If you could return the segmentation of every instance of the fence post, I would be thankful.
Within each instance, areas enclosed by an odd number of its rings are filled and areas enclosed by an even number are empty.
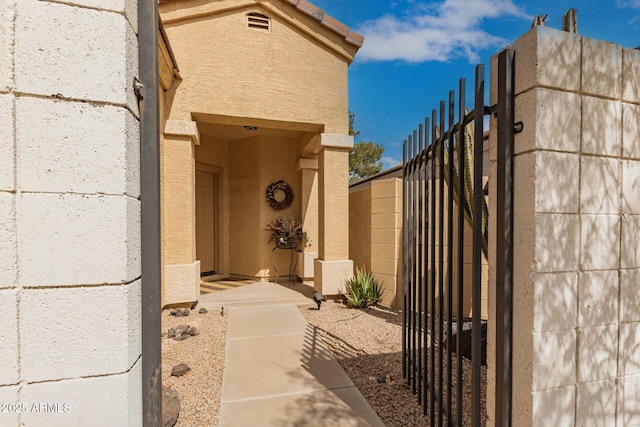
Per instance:
[[[497,118],[498,122],[497,141],[498,146],[497,159],[496,230],[496,329],[496,416],[495,423],[496,427],[511,427],[512,348],[512,298],[513,276],[513,165],[514,121],[514,50],[505,49],[498,56],[498,85]]]

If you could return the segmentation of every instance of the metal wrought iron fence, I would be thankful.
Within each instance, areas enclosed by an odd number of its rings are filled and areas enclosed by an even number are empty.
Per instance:
[[[464,78],[460,80],[457,105],[455,91],[450,91],[448,103],[443,102],[405,140],[403,158],[403,299],[403,370],[404,376],[430,420],[430,426],[485,426],[486,414],[482,384],[485,379],[487,323],[482,317],[482,265],[488,250],[488,228],[487,187],[483,181],[483,126],[485,114],[496,114],[498,121],[498,146],[504,151],[498,154],[498,170],[496,187],[497,219],[496,258],[497,284],[496,331],[496,395],[496,425],[510,425],[511,285],[512,174],[513,140],[513,51],[505,50],[499,55],[498,90],[498,103],[491,107],[484,107],[485,86],[484,65],[477,65],[475,72],[474,109],[465,108],[466,84]],[[470,308],[466,302],[471,296]]]

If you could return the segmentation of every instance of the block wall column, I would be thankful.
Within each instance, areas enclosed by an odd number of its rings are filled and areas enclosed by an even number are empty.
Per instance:
[[[138,426],[142,424],[140,253],[140,163],[139,110],[131,83],[138,70],[137,1],[114,2],[7,0],[0,9],[0,223],[0,316],[2,349],[0,359],[0,402],[22,404],[23,413],[0,413],[0,425],[123,425]],[[32,404],[47,403],[54,411],[39,412]]]
[[[319,166],[318,182],[319,224],[319,259],[315,260],[314,275],[314,285],[316,290],[329,295],[339,294],[344,287],[344,280],[353,275],[353,263],[349,258],[349,210],[348,167],[349,151],[353,146],[353,137],[349,135],[333,134],[321,134],[318,140],[319,152],[318,156]]]
[[[523,121],[524,131],[515,137],[514,196],[513,377],[512,426],[574,426],[593,425],[628,426],[640,423],[640,352],[640,311],[638,307],[640,255],[640,206],[637,201],[640,193],[640,109],[640,56],[638,51],[544,27],[538,27],[514,42],[516,75],[515,121]],[[496,159],[495,123],[491,124],[491,159]],[[492,62],[492,98],[495,103],[496,69]],[[488,379],[495,375],[494,357],[489,357]],[[495,301],[495,278],[492,271],[490,300]],[[491,400],[496,387],[490,382],[487,394]],[[492,422],[494,402],[490,401],[487,409]],[[490,331],[495,323],[495,312],[492,308]],[[495,210],[495,198],[490,198],[491,208]],[[495,163],[491,170],[492,178],[496,174]]]
[[[195,122],[186,120],[167,120],[164,131],[161,182],[163,248],[162,252],[163,266],[163,280],[164,298],[163,305],[195,302],[199,294],[200,272],[200,263],[196,258],[195,193],[195,146],[200,144],[199,133]]]

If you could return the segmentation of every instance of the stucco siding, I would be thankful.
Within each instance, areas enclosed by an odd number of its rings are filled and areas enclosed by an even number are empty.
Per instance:
[[[166,30],[171,40],[184,79],[177,89],[170,113],[171,118],[188,119],[191,112],[202,112],[230,116],[264,118],[275,120],[323,124],[327,133],[347,133],[348,102],[347,79],[348,62],[300,31],[278,16],[258,7],[251,7],[166,25]],[[246,13],[256,11],[270,16],[272,26],[270,31],[247,28]]]

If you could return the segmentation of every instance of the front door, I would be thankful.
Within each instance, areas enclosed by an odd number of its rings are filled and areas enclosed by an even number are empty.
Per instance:
[[[196,170],[196,258],[201,262],[201,275],[210,274],[216,272],[216,252],[215,248],[216,226],[216,195],[215,186],[216,178],[215,174],[208,172]]]

